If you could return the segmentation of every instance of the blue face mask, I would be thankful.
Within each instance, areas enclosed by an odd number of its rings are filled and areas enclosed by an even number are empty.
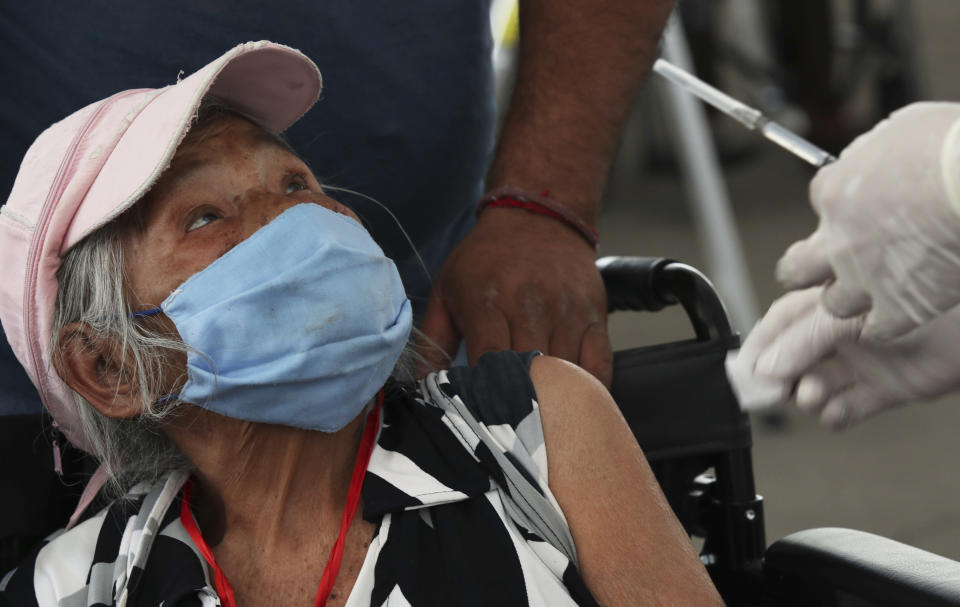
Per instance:
[[[357,221],[314,204],[300,204],[287,210],[174,290],[159,307],[173,322],[188,347],[187,380],[177,397],[232,418],[330,432],[339,430],[357,416],[387,380],[407,340],[412,324],[411,308],[395,266]]]

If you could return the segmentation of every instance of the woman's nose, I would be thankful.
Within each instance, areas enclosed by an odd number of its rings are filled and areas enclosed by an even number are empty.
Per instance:
[[[286,210],[299,204],[310,203],[317,204],[332,211],[346,215],[361,223],[359,217],[349,208],[321,192],[304,190],[291,195],[284,195],[262,192],[250,192],[244,197],[243,205],[251,230],[255,231],[267,224]]]
[[[305,203],[314,203],[330,210],[350,217],[362,224],[362,222],[352,209],[328,196],[324,192],[308,191],[297,192],[294,196],[298,201],[294,204]]]

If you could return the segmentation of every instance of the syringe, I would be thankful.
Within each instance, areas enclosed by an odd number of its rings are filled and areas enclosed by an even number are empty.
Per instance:
[[[653,67],[654,71],[736,120],[751,130],[759,130],[765,138],[786,149],[807,162],[817,167],[821,167],[836,160],[834,156],[776,122],[769,119],[762,112],[739,101],[664,59],[657,59]]]

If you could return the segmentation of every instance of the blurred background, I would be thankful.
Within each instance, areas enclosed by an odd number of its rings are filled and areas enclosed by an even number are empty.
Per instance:
[[[835,153],[890,111],[915,99],[960,100],[960,76],[956,69],[960,55],[960,2],[951,0],[681,0],[679,10],[699,75]],[[842,433],[831,432],[801,413],[790,411],[754,418],[754,459],[758,492],[765,496],[768,542],[809,527],[842,526],[873,532],[960,560],[960,480],[954,460],[960,461],[960,396],[887,413]],[[601,255],[649,255],[676,258],[709,271],[710,264],[676,160],[676,154],[659,94],[660,77],[651,75],[625,132],[600,221]],[[790,243],[809,234],[817,224],[805,194],[814,169],[724,116],[708,114],[753,292],[747,294],[761,314],[782,292],[773,279],[774,264]],[[691,337],[683,312],[670,310],[656,314],[617,314],[609,321],[614,345],[618,349]]]

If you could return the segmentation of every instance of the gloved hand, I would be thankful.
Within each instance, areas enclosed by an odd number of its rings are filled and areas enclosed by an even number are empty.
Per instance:
[[[810,237],[791,246],[777,266],[778,279],[791,289],[829,283],[822,299],[827,310],[839,317],[854,317],[869,311],[863,335],[880,340],[892,339],[911,330],[960,303],[960,115],[960,103],[917,103],[899,110],[847,147],[837,161],[819,171],[810,186],[811,204],[820,217],[819,227]]]
[[[852,319],[838,319],[827,312],[820,303],[823,289],[817,287],[788,293],[774,302],[766,313],[749,334],[738,351],[727,359],[726,368],[728,377],[743,409],[749,411],[760,410],[789,400],[796,383],[804,372],[835,350],[840,343],[858,340],[863,324],[863,316]]]
[[[907,335],[890,341],[878,342],[864,338],[860,330],[865,318],[838,319],[827,313],[819,302],[821,289],[815,288],[789,294],[774,304],[743,345],[759,351],[755,371],[758,377],[795,385],[794,399],[798,408],[819,414],[822,422],[833,427],[844,427],[885,409],[937,397],[960,387],[960,357],[956,354],[960,340],[960,307],[954,308]]]

